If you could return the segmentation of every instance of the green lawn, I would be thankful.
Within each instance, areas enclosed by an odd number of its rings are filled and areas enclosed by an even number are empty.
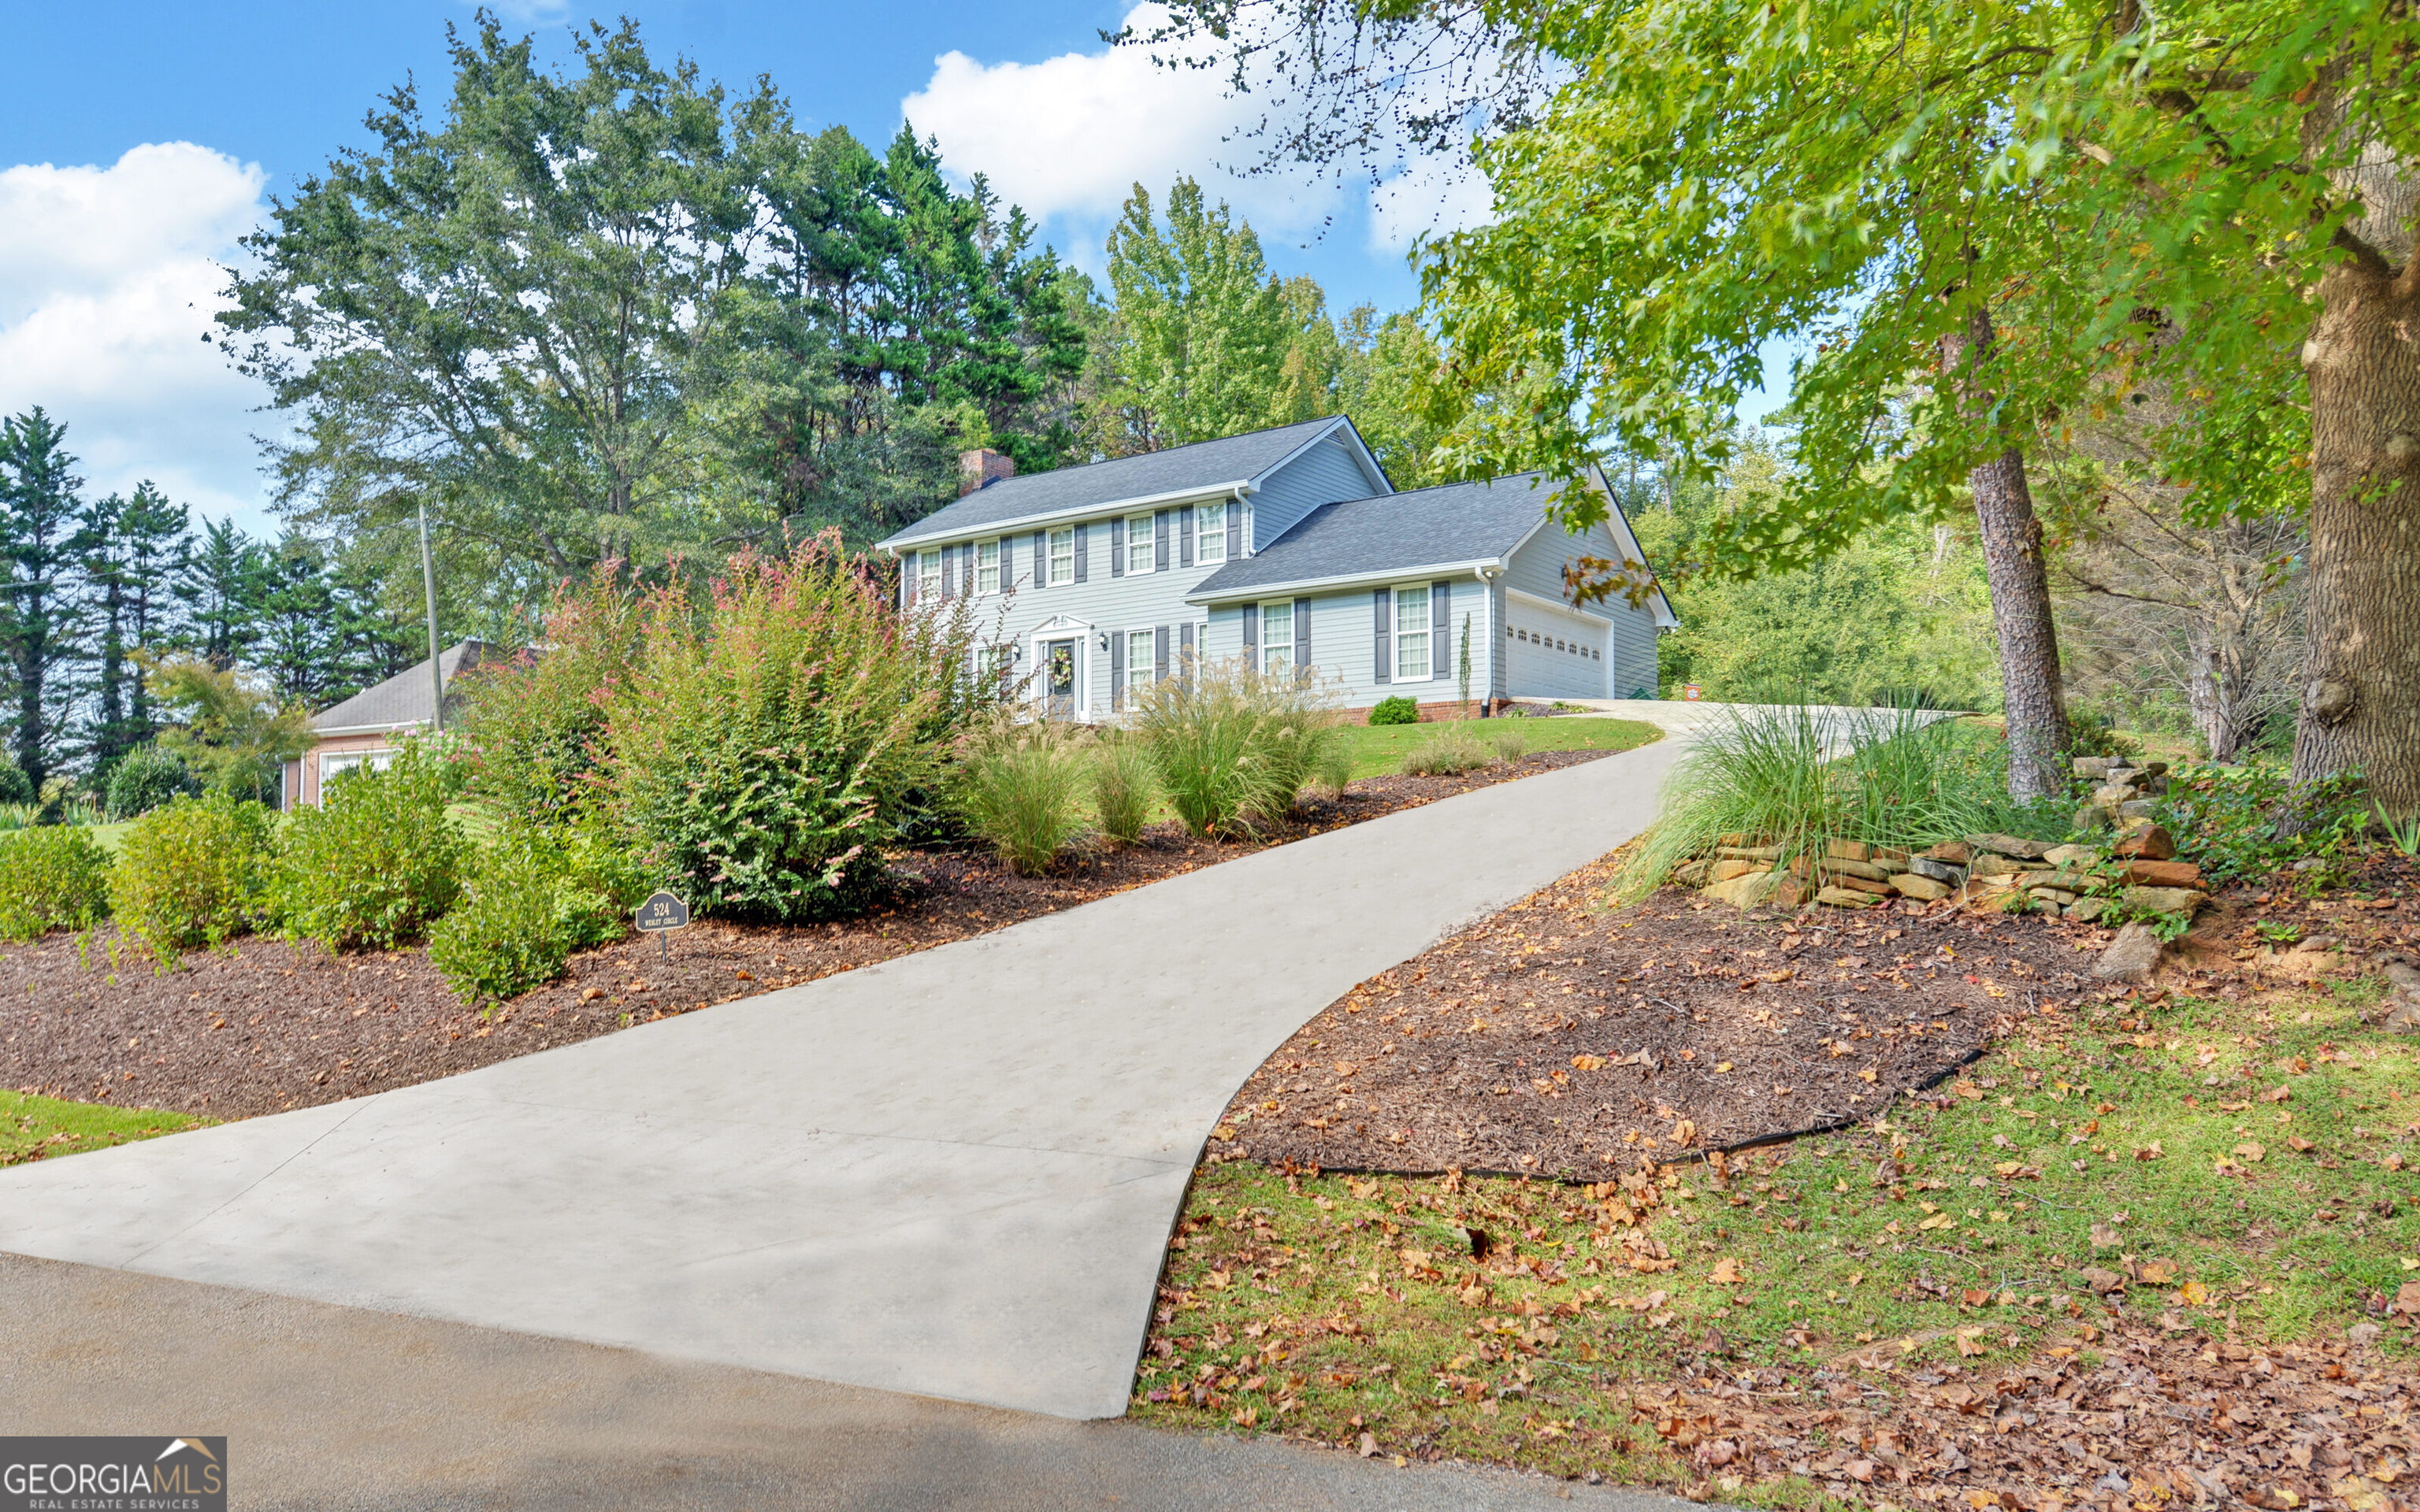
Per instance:
[[[1661,737],[1661,731],[1653,725],[1633,720],[1595,717],[1562,717],[1476,722],[1470,728],[1484,739],[1503,731],[1517,729],[1532,751],[1581,749],[1618,751],[1636,748]],[[1398,770],[1404,756],[1416,746],[1459,725],[1459,721],[1375,727],[1357,725],[1347,727],[1347,737],[1354,753],[1353,777],[1358,779],[1391,774]]]
[[[1695,1162],[1654,1170],[1655,1203],[1633,1227],[1635,1196],[1544,1181],[1337,1176],[1295,1180],[1249,1162],[1202,1169],[1188,1196],[1166,1283],[1184,1299],[1156,1329],[1135,1386],[1137,1417],[1187,1427],[1264,1426],[1338,1443],[1367,1429],[1382,1453],[1398,1453],[1418,1435],[1445,1454],[1654,1481],[1686,1480],[1652,1436],[1631,1453],[1624,1378],[1677,1380],[1711,1328],[1734,1346],[1742,1367],[1807,1368],[1866,1345],[1901,1361],[1961,1359],[2004,1370],[2090,1331],[2097,1285],[2129,1285],[2132,1309],[2255,1342],[2305,1340],[2340,1332],[2420,1274],[2420,1226],[2410,1166],[2420,1160],[2420,1045],[2365,1029],[2359,1010],[2376,990],[2367,982],[2273,1007],[2190,999],[2037,1021],[1955,1079],[1947,1109],[1901,1102],[1870,1124],[1744,1156],[1722,1184]],[[1465,1226],[1495,1236],[1486,1262],[1472,1259]],[[1200,1407],[1181,1394],[1202,1380],[1214,1388]]]
[[[201,1126],[213,1120],[162,1111],[74,1103],[0,1089],[0,1165],[82,1152]]]

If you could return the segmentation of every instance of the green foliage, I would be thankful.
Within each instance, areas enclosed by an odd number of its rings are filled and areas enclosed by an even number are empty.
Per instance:
[[[641,606],[640,648],[628,682],[610,696],[606,738],[612,813],[666,875],[680,880],[699,912],[788,922],[836,917],[864,908],[881,890],[885,854],[919,818],[949,742],[991,706],[992,693],[963,675],[977,649],[966,596],[901,620],[870,575],[828,534],[782,557],[742,553],[712,584],[701,608],[677,582],[651,593]]]
[[[23,771],[12,760],[0,759],[0,804],[12,805],[24,805],[34,803],[36,796],[34,785]]]
[[[126,829],[109,882],[111,908],[121,929],[144,942],[163,967],[173,967],[183,949],[216,947],[266,922],[275,854],[272,814],[259,804],[221,793],[203,799],[181,794],[144,813]]]
[[[1350,737],[1350,727],[1339,725],[1337,737],[1323,743],[1313,777],[1314,785],[1328,795],[1341,797],[1354,778],[1357,753]]]
[[[2238,766],[2187,765],[2168,773],[2169,791],[2160,798],[2156,817],[2176,840],[2180,856],[2195,861],[2212,883],[2257,879],[2298,860],[2314,857],[2323,863],[2341,863],[2359,843],[2371,812],[2361,773],[2340,773],[2315,783],[2296,783],[2285,769],[2265,764]]]
[[[1093,778],[1094,810],[1101,831],[1108,840],[1120,844],[1131,844],[1139,838],[1157,796],[1156,779],[1149,752],[1139,740],[1124,737],[1123,733],[1113,733],[1103,739],[1095,753]]]
[[[1459,722],[1436,727],[1438,732],[1405,754],[1401,768],[1405,776],[1423,777],[1458,775],[1485,767],[1498,758],[1493,748]]]
[[[643,613],[640,598],[620,587],[616,563],[598,565],[580,585],[559,587],[544,623],[542,654],[526,650],[481,666],[466,677],[459,730],[466,747],[467,791],[507,817],[536,825],[565,825],[599,810],[610,709],[627,691],[640,654]]]
[[[597,828],[547,827],[518,821],[507,823],[478,847],[463,897],[429,932],[430,961],[466,1001],[510,998],[559,977],[572,952],[618,939],[626,933],[628,917],[649,891],[650,878],[632,862],[617,837]]]
[[[110,858],[87,826],[46,824],[0,835],[0,940],[28,941],[55,929],[86,930],[107,914]]]
[[[290,937],[317,939],[332,950],[392,948],[415,941],[458,899],[472,856],[469,843],[446,810],[458,779],[442,754],[426,742],[411,742],[383,772],[362,767],[337,776],[325,789],[321,807],[296,810],[283,823],[271,891],[273,908]]]
[[[1528,732],[1517,721],[1494,723],[1487,739],[1498,757],[1509,762],[1517,762],[1527,756],[1532,748]]]
[[[2071,750],[2073,755],[2133,759],[2143,754],[2140,742],[2118,732],[2113,719],[2071,709],[2069,718]]]
[[[206,791],[230,793],[258,801],[275,796],[285,764],[298,759],[313,743],[306,707],[286,700],[256,674],[232,668],[222,668],[197,656],[180,656],[161,662],[151,671],[150,685],[162,707],[182,721],[184,727],[164,732],[160,741],[200,775]]]
[[[1616,881],[1616,897],[1633,902],[1659,885],[1681,860],[1728,842],[1776,846],[1784,867],[1796,858],[1820,856],[1834,839],[1914,849],[1979,831],[2054,835],[2065,832],[2065,817],[2009,802],[2005,794],[2005,756],[1996,743],[1947,720],[1924,724],[1911,709],[1854,711],[1833,721],[1803,704],[1738,708],[1705,731],[1667,779],[1660,815]]]
[[[1416,702],[1404,695],[1392,695],[1381,700],[1369,710],[1366,722],[1372,726],[1406,725],[1419,722],[1419,713]]]
[[[158,809],[180,795],[199,794],[201,786],[179,753],[148,742],[128,751],[110,771],[106,786],[106,811],[112,822],[132,819]]]
[[[2407,857],[2420,856],[2420,814],[2401,821],[2381,813],[2379,820],[2394,848]]]
[[[1163,794],[1187,828],[1203,836],[1247,834],[1290,810],[1305,785],[1334,772],[1329,749],[1342,740],[1331,689],[1288,673],[1266,675],[1241,660],[1195,666],[1188,676],[1171,678],[1153,687],[1138,702],[1135,729],[1151,752]]]
[[[948,784],[949,795],[970,830],[991,846],[1004,863],[1024,875],[1042,874],[1085,829],[1087,787],[1098,792],[1109,766],[1097,763],[1083,733],[1062,720],[1015,720],[1003,714],[968,741]],[[1141,809],[1129,789],[1129,805],[1120,818],[1133,818],[1138,832]]]

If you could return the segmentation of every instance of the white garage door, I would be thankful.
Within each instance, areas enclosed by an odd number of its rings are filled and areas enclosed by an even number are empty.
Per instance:
[[[1607,622],[1515,600],[1508,606],[1510,692],[1516,698],[1607,698],[1609,652]]]

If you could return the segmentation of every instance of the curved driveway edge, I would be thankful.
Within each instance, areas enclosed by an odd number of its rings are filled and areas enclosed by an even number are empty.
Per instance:
[[[1171,1227],[1207,1131],[1243,1079],[1296,1028],[1357,983],[1611,849],[1642,828],[1680,742],[1670,741],[1505,783],[1172,878],[971,940],[372,1097],[0,1171],[0,1251],[1077,1418],[1123,1413]]]

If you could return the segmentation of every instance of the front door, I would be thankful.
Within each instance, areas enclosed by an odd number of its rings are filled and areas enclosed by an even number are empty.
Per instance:
[[[1044,646],[1045,716],[1056,719],[1073,719],[1076,715],[1078,644],[1074,639],[1048,641]]]

